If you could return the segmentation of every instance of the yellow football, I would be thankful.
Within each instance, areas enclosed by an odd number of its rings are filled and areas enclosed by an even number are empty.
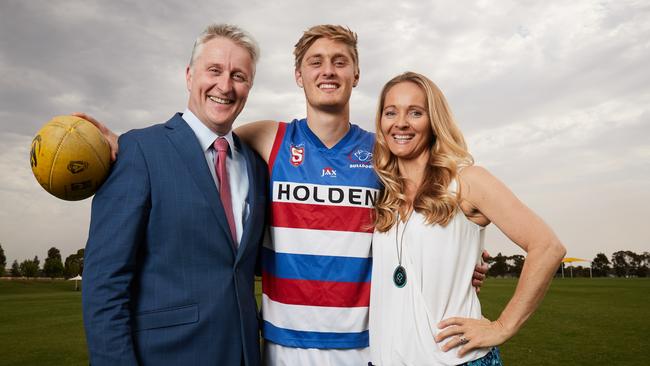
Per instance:
[[[72,116],[57,116],[43,126],[32,141],[30,157],[31,167],[35,178],[44,189],[58,198],[71,201],[81,200],[93,195],[105,180],[110,168],[110,148],[108,143],[96,127],[84,119]]]

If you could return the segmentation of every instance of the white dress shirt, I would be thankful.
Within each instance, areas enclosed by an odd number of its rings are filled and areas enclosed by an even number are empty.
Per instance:
[[[216,152],[212,146],[217,137],[224,137],[227,140],[230,147],[226,162],[231,192],[234,219],[237,233],[236,244],[238,247],[242,237],[243,225],[249,214],[249,204],[246,200],[248,195],[249,185],[245,158],[241,152],[236,148],[231,130],[224,136],[217,135],[204,124],[187,108],[183,113],[182,117],[188,124],[195,134],[203,150],[209,170],[218,189],[217,178],[215,170],[215,164]]]

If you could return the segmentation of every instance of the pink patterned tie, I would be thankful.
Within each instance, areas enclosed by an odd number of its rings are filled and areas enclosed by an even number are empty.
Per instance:
[[[226,162],[227,155],[229,147],[228,141],[224,137],[219,137],[214,142],[213,146],[217,153],[215,160],[215,171],[217,176],[220,196],[229,226],[235,247],[237,247],[237,236],[233,213],[231,193]]]

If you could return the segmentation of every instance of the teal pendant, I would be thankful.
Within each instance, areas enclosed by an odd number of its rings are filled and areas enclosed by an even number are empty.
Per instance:
[[[395,270],[393,274],[393,280],[396,287],[400,288],[404,287],[407,281],[407,277],[405,268],[400,265],[398,265]]]

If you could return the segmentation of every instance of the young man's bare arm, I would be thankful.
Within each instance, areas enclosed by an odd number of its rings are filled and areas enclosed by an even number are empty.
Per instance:
[[[268,120],[260,121],[246,123],[236,128],[233,132],[243,140],[247,144],[251,147],[268,163],[276,134],[279,126],[279,122]]]

